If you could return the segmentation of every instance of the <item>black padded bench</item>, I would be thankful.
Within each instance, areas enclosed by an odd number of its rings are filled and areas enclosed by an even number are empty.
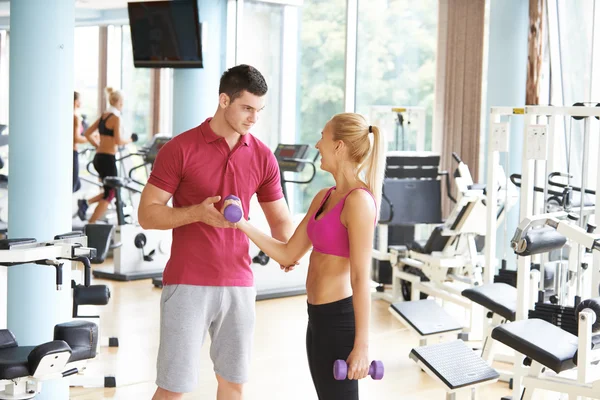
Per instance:
[[[41,381],[59,376],[65,377],[78,373],[78,368],[69,368],[69,363],[95,358],[97,350],[98,331],[96,325],[87,321],[73,321],[56,325],[54,331],[54,340],[37,346],[19,346],[17,340],[9,329],[0,329],[0,381],[5,380],[10,381],[0,393],[0,397],[27,399],[34,398],[41,390]],[[35,383],[33,388],[31,382]]]
[[[576,367],[573,358],[577,350],[578,342],[578,338],[570,333],[546,321],[539,319],[529,319],[514,322],[496,327],[492,332],[492,338],[504,344],[518,352],[534,360],[557,373]]]
[[[465,297],[489,310],[494,313],[500,315],[508,321],[515,321],[516,317],[517,297],[517,289],[510,285],[503,283],[493,283],[475,287],[464,290],[461,294]]]

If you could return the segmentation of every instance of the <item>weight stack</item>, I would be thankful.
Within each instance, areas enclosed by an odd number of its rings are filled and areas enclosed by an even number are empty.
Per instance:
[[[517,270],[500,269],[497,276],[496,274],[494,277],[494,283],[504,283],[512,286],[516,288],[517,286]]]
[[[557,305],[536,302],[534,309],[529,311],[529,318],[536,318],[544,320],[551,323],[572,334],[577,336],[578,332],[578,322],[576,316],[574,307],[565,307]]]

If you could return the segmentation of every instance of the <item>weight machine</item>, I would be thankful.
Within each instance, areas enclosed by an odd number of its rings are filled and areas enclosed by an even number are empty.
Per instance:
[[[34,346],[19,346],[15,337],[9,329],[0,329],[0,389],[0,399],[31,399],[41,392],[43,381],[68,377],[75,379],[80,378],[88,360],[95,358],[98,344],[98,326],[93,322],[76,319],[54,326],[53,341]],[[0,310],[0,328],[6,327],[7,268],[32,263],[55,267],[57,290],[63,290],[63,266],[65,262],[74,261],[84,264],[85,276],[84,287],[90,287],[90,265],[89,258],[94,256],[95,249],[84,247],[85,237],[77,233],[57,236],[55,240],[47,242],[38,242],[34,239],[6,239],[0,241],[0,264],[6,268],[0,268],[0,291],[2,299]]]

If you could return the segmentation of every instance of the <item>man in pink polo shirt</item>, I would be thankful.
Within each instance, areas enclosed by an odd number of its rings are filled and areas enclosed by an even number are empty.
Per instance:
[[[247,218],[251,198],[255,193],[275,238],[286,242],[294,231],[282,190],[277,160],[268,147],[249,133],[264,106],[267,85],[261,73],[251,66],[239,65],[222,74],[219,90],[219,103],[216,113],[197,127],[172,138],[159,152],[150,177],[141,197],[138,214],[140,225],[146,229],[174,229],[171,256],[164,270],[161,303],[160,342],[157,364],[157,389],[153,400],[180,399],[184,393],[193,391],[197,385],[200,366],[200,353],[207,331],[211,337],[210,355],[218,383],[217,399],[241,400],[243,384],[248,381],[255,320],[255,291],[247,236],[225,220],[220,210],[227,194],[239,196]],[[172,197],[173,207],[166,205]]]

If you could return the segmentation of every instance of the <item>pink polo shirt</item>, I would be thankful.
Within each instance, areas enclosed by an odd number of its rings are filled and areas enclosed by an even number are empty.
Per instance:
[[[174,208],[199,204],[208,197],[220,195],[222,200],[214,206],[220,211],[225,197],[230,194],[238,196],[243,204],[244,216],[248,217],[250,199],[256,192],[259,202],[271,202],[283,197],[277,160],[272,152],[266,145],[249,133],[241,137],[237,145],[230,151],[225,139],[218,136],[211,129],[208,118],[204,123],[173,138],[161,148],[155,161],[149,183],[172,194]],[[253,286],[253,280],[248,238],[242,231],[229,228],[217,228],[198,222],[173,229],[173,240],[170,257],[163,274],[163,285],[184,284],[206,286]]]

